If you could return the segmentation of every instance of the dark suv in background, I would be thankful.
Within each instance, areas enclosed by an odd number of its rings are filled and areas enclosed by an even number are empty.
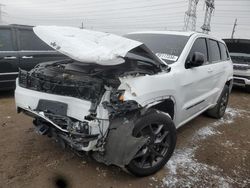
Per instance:
[[[66,57],[53,49],[41,40],[34,34],[32,26],[16,25],[2,25],[0,28],[0,90],[6,90],[15,88],[15,80],[18,75],[19,68],[26,70],[30,70],[38,63],[63,59],[66,59]]]

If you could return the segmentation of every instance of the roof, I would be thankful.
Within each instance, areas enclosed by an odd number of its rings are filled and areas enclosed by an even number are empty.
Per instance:
[[[10,26],[21,27],[35,27],[30,25],[29,25],[15,24],[10,24]]]
[[[0,27],[3,28],[20,28],[31,29],[35,26],[26,25],[12,24],[3,24],[1,25],[0,23]]]
[[[189,31],[141,31],[137,32],[132,32],[127,34],[166,34],[177,35],[190,36],[196,33],[197,33],[199,32]]]

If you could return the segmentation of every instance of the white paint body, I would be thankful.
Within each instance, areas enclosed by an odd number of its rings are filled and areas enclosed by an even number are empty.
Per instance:
[[[234,77],[235,79],[233,83],[234,85],[246,87],[250,87],[250,64],[245,64],[241,62],[236,62],[238,61],[234,62],[233,61],[234,71]],[[233,60],[235,56],[238,57],[244,58],[245,57],[249,58],[250,56],[250,54],[244,53],[237,53],[231,52],[230,55],[232,58]]]
[[[234,82],[234,85],[243,86],[250,86],[250,79],[245,78],[248,77],[250,78],[250,68],[246,69],[248,70],[240,70],[234,69],[234,78],[240,80],[241,80],[245,83],[242,83]],[[245,66],[250,67],[249,65],[238,64],[234,63],[234,65],[238,66],[242,66],[240,67]]]
[[[173,120],[177,128],[189,121],[211,107],[215,106],[226,82],[233,79],[233,68],[231,60],[224,61],[193,68],[186,69],[184,65],[190,50],[195,40],[200,37],[211,38],[215,39],[208,35],[199,33],[175,32],[156,32],[154,33],[167,34],[185,35],[190,37],[187,43],[178,59],[178,61],[170,65],[172,71],[168,72],[164,71],[154,75],[150,75],[134,77],[131,76],[120,78],[121,84],[118,89],[125,89],[124,100],[136,100],[142,107],[146,107],[156,102],[166,98],[171,98],[175,104],[175,112]],[[67,116],[83,121],[85,116],[89,114],[90,102],[83,100],[70,97],[56,95],[39,92],[19,87],[18,82],[15,93],[16,102],[16,106],[24,109],[28,108],[32,110],[36,109],[39,100],[42,99],[52,100],[62,102],[68,104]],[[97,109],[97,117],[105,119],[108,119],[108,113],[103,107],[101,103],[109,97],[104,96]],[[108,121],[102,121],[103,133],[107,130],[109,123]],[[92,134],[98,133],[98,129],[93,122]],[[96,149],[93,142],[91,146],[84,149],[87,151]],[[187,110],[187,108],[194,105],[195,106]],[[200,101],[204,101],[199,104],[197,105]],[[104,95],[107,95],[107,90]],[[221,39],[220,42],[224,43]]]

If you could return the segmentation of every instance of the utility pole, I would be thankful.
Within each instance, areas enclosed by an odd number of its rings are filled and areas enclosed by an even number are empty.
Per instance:
[[[237,24],[237,19],[236,17],[234,24],[231,36],[231,40],[232,38],[233,40],[235,31]]]
[[[214,1],[215,0],[205,0],[206,8],[205,17],[204,19],[204,23],[201,28],[203,31],[203,33],[207,33],[211,31],[210,23],[211,21],[212,14],[215,8]]]
[[[184,22],[184,26],[183,30],[185,31],[192,30],[190,31],[195,31],[196,29],[196,13],[197,5],[199,1],[200,0],[189,0],[188,10],[185,13]]]

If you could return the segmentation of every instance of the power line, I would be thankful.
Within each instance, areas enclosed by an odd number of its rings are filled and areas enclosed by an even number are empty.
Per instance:
[[[158,12],[153,12],[153,13],[147,10],[148,11],[140,11],[140,14],[129,14],[125,16],[122,16],[124,15],[114,17],[114,14],[110,14],[111,17],[107,19],[113,20],[115,19],[130,18],[147,18],[151,18],[155,16],[163,16],[162,13],[163,12],[156,11]],[[70,16],[65,17],[65,12],[62,18],[61,16],[60,19],[76,19],[81,17],[82,19],[82,16],[87,17],[89,17],[88,20],[99,18],[99,17],[103,19],[103,18],[108,16],[109,14],[103,14],[98,15],[94,14],[88,16],[84,15],[80,15],[74,16],[68,15]],[[35,18],[34,14],[33,17],[25,17],[21,16],[15,17],[18,18],[28,19],[47,20],[54,20],[54,18],[62,15],[58,15],[54,14],[55,15],[45,16],[39,16],[39,18]],[[168,16],[167,17],[171,16],[175,16],[179,14],[179,13],[183,13],[183,11],[177,11],[173,12],[169,12]],[[147,15],[143,14],[145,13],[149,14]],[[135,12],[130,12],[133,13],[137,13]],[[16,16],[11,16],[14,17]]]
[[[169,7],[163,7],[166,5],[161,5],[163,6],[156,7],[148,6],[144,6],[139,8],[139,7],[128,8],[118,9],[107,10],[103,10],[100,12],[96,11],[98,10],[90,11],[85,11],[81,9],[82,10],[78,13],[81,13],[81,16],[88,16],[90,15],[103,17],[104,16],[111,15],[109,16],[114,16],[114,14],[119,13],[128,13],[126,14],[132,13],[136,13],[140,15],[143,13],[153,14],[152,13],[153,10],[154,12],[163,11],[167,9],[165,8],[171,8]],[[73,14],[71,13],[75,14],[76,12],[76,10],[74,9],[70,9],[69,8],[70,12],[56,13],[53,12],[53,16],[52,14],[43,16],[42,17],[60,16],[66,17],[65,16],[65,14],[69,14],[67,13]],[[185,5],[181,5],[177,7],[180,8],[185,7]],[[139,11],[138,9],[143,9]],[[177,8],[173,9],[176,10],[176,9]],[[170,13],[172,12],[167,12]],[[171,10],[173,10],[172,8]]]
[[[182,23],[182,19],[173,19],[169,20],[149,20],[133,21],[135,20],[129,21],[131,20],[121,21],[117,20],[115,21],[104,21],[99,23],[95,22],[91,21],[93,22],[88,22],[88,25],[98,24],[99,25],[109,25],[120,26],[125,24],[126,26],[129,25],[133,25],[137,26],[135,25],[148,24],[152,25],[159,24],[164,24],[162,25],[169,23],[175,24],[180,23]],[[79,18],[79,21],[83,19]],[[19,19],[22,20],[24,19]]]
[[[69,11],[70,10],[74,9],[75,12],[77,10],[82,11],[87,8],[91,8],[95,10],[91,11],[92,12],[97,11],[99,7],[100,8],[103,10],[105,10],[106,8],[107,11],[116,10],[120,11],[121,9],[117,9],[112,7],[116,7],[117,5],[121,7],[126,7],[122,9],[135,9],[149,7],[160,7],[168,5],[179,5],[183,4],[183,1],[179,1],[164,3],[156,3],[148,5],[144,5],[146,6],[140,4],[140,6],[130,6],[136,3],[133,1],[129,3],[128,1],[121,3],[114,3],[106,2],[102,1],[102,3],[90,4],[82,4],[84,3],[73,5],[75,6],[65,4],[62,6],[58,6],[58,4],[54,5],[51,5],[50,3],[46,5],[46,4],[38,6],[36,5],[38,4],[26,6],[21,6],[22,4],[19,5],[18,8],[23,8],[21,9],[28,8],[32,8],[32,10],[39,9],[40,11],[41,7],[43,7],[47,9],[53,9],[54,12],[58,10],[65,10],[66,7]],[[124,6],[127,5],[128,5],[128,7]],[[17,6],[16,3],[15,6]],[[90,5],[92,6],[87,6]]]

